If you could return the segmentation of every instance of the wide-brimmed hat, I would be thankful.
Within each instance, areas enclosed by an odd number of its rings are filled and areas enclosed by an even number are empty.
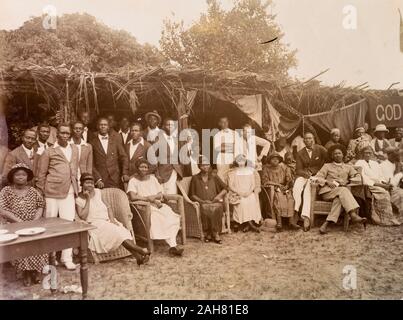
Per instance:
[[[11,169],[7,175],[7,179],[9,183],[13,183],[13,178],[15,173],[20,170],[24,170],[27,174],[28,176],[27,180],[28,182],[32,180],[34,176],[32,171],[26,164],[22,163],[16,163]]]
[[[279,154],[277,153],[273,153],[268,156],[268,160],[269,162],[274,158],[278,158],[281,163],[283,161],[283,157]]]
[[[379,132],[389,132],[389,131],[384,124],[378,124],[375,128],[374,133]]]
[[[344,157],[346,154],[346,147],[344,145],[340,144],[336,144],[329,147],[328,152],[329,157],[331,158],[333,154],[334,151],[337,150],[341,150],[343,154]]]
[[[148,123],[148,118],[151,116],[156,116],[154,117],[158,118],[159,123],[160,123],[162,119],[161,118],[161,117],[156,110],[154,110],[145,114],[145,119]]]

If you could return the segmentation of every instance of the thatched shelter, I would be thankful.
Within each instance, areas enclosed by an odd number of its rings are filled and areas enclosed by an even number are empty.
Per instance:
[[[150,110],[157,110],[162,114],[184,119],[181,124],[186,127],[188,120],[197,128],[210,128],[215,126],[216,118],[222,114],[229,115],[235,127],[238,127],[249,118],[234,106],[237,97],[249,95],[264,95],[279,112],[291,119],[298,119],[304,115],[336,109],[364,98],[376,98],[380,96],[396,94],[395,90],[383,91],[369,90],[366,84],[355,87],[345,87],[343,83],[333,87],[323,86],[314,78],[304,82],[281,83],[276,80],[253,73],[243,72],[234,73],[227,71],[209,71],[198,68],[180,68],[169,65],[150,69],[139,70],[123,74],[84,72],[76,72],[73,67],[69,68],[62,66],[56,68],[31,65],[0,71],[0,85],[1,95],[7,97],[7,120],[12,132],[14,122],[32,124],[39,121],[45,112],[55,115],[58,120],[68,121],[74,118],[79,109],[91,110],[93,115],[111,112],[121,115],[130,115],[134,119],[141,118],[144,113]],[[258,130],[269,122],[270,115],[264,103],[262,124],[255,124]],[[190,98],[188,92],[193,92]]]

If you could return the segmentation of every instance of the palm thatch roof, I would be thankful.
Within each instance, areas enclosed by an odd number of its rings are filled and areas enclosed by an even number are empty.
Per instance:
[[[0,90],[7,95],[22,94],[32,94],[41,96],[51,109],[64,113],[64,118],[68,118],[68,114],[82,108],[100,110],[100,95],[107,95],[110,99],[108,103],[115,107],[119,104],[126,108],[130,108],[134,113],[142,103],[148,99],[158,99],[166,108],[176,108],[178,103],[178,92],[182,91],[195,90],[203,92],[219,92],[227,96],[261,94],[267,95],[274,106],[282,113],[287,113],[289,117],[294,118],[306,114],[311,114],[330,110],[344,106],[365,98],[378,98],[382,96],[396,94],[397,90],[388,90],[382,91],[370,90],[366,83],[355,87],[345,87],[344,83],[334,86],[324,86],[314,77],[304,82],[297,81],[285,83],[255,73],[243,72],[215,71],[207,71],[196,67],[180,68],[169,65],[133,71],[125,74],[86,72],[76,72],[73,67],[69,68],[65,66],[53,67],[45,67],[34,65],[16,67],[11,70],[0,70]]]

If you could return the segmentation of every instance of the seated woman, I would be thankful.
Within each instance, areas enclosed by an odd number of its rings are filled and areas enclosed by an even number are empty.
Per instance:
[[[190,189],[189,195],[192,200],[198,202],[200,205],[203,230],[205,234],[205,241],[208,242],[213,241],[221,245],[222,241],[219,236],[222,229],[223,205],[223,199],[226,193],[226,186],[218,176],[213,176],[211,173],[211,167],[207,158],[203,156],[200,156],[199,164],[198,165],[201,172],[191,178]]]
[[[355,134],[354,139],[351,139],[348,145],[347,149],[347,153],[345,161],[348,162],[355,163],[362,151],[362,149],[366,147],[371,145],[371,139],[372,139],[366,132],[365,128],[363,127],[359,127],[355,129],[354,136]]]
[[[363,223],[366,227],[366,218],[361,218],[358,214],[359,206],[351,192],[347,187],[347,184],[354,182],[360,183],[360,177],[359,175],[352,165],[343,163],[343,159],[346,151],[343,145],[335,145],[329,148],[328,153],[332,161],[331,163],[326,163],[312,179],[317,181],[321,187],[319,190],[319,195],[326,201],[333,201],[331,211],[322,225],[319,230],[321,234],[327,233],[327,227],[330,221],[336,224],[343,208],[347,214],[349,214],[353,222]]]
[[[28,184],[33,178],[33,172],[24,164],[20,163],[13,166],[7,176],[9,186],[4,187],[0,192],[0,216],[10,222],[17,222],[37,220],[42,217],[45,202],[43,198],[35,188],[28,186]],[[40,276],[44,267],[49,264],[48,254],[42,254],[20,259],[15,262],[15,267],[17,271],[23,271],[23,282],[24,286],[30,286],[34,283],[41,283]]]
[[[150,254],[146,248],[142,248],[134,244],[132,234],[122,224],[115,219],[109,207],[102,201],[101,190],[95,188],[93,176],[89,173],[82,173],[80,180],[82,190],[76,199],[76,211],[79,218],[98,227],[89,231],[89,249],[97,253],[107,253],[117,249],[121,245],[133,254],[139,266],[147,262]]]
[[[267,187],[274,186],[274,194],[271,196],[273,213],[277,222],[276,229],[281,232],[282,228],[282,217],[289,218],[289,226],[293,229],[297,230],[301,228],[296,223],[298,220],[298,213],[294,214],[294,200],[290,191],[293,181],[291,171],[285,164],[281,163],[283,159],[281,155],[274,153],[268,156],[268,164],[263,165],[262,180],[262,186]]]
[[[374,150],[369,146],[362,149],[362,160],[357,161],[355,165],[362,167],[363,182],[369,189],[374,199],[374,207],[371,214],[371,218],[375,224],[386,226],[398,226],[400,224],[394,216],[389,192],[392,188],[392,185],[386,181],[385,177],[383,177],[381,168],[378,162],[372,159],[374,158]]]
[[[169,254],[175,256],[182,256],[184,249],[177,246],[176,238],[180,227],[180,216],[175,213],[169,206],[163,203],[163,188],[154,175],[149,173],[150,164],[146,159],[142,158],[137,160],[135,165],[138,173],[131,178],[129,182],[127,191],[130,201],[145,201],[151,203],[151,219],[150,238],[156,240],[165,240],[170,247],[169,250]]]
[[[391,202],[397,209],[399,213],[398,221],[402,223],[403,217],[403,190],[400,186],[403,178],[403,165],[401,164],[398,149],[393,147],[390,147],[385,150],[388,159],[380,164],[382,175],[385,179],[392,187],[390,190]]]
[[[238,155],[235,159],[232,169],[228,173],[229,202],[234,206],[233,214],[233,218],[236,223],[241,226],[244,233],[251,229],[256,232],[260,231],[256,225],[261,222],[262,218],[259,201],[260,185],[260,178],[256,170],[248,164],[245,155]]]

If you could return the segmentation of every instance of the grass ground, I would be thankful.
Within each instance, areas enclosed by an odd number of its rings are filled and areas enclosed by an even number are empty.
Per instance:
[[[202,243],[196,239],[188,239],[183,258],[169,258],[165,245],[159,243],[148,265],[138,268],[134,259],[128,258],[90,266],[89,271],[89,299],[403,299],[403,226],[386,228],[369,225],[365,232],[361,226],[352,226],[348,233],[343,232],[342,227],[332,226],[328,235],[319,235],[317,227],[308,233],[288,231],[280,233],[263,232],[259,234],[253,233],[235,233],[223,236],[224,244]],[[23,287],[21,280],[16,279],[13,269],[6,265],[1,272],[0,299],[80,299],[80,293],[59,293],[52,295],[39,285],[28,288]],[[353,290],[343,289],[343,268],[347,265],[355,266],[357,273],[357,288]],[[75,284],[79,284],[79,272],[70,272],[59,267],[59,287]]]

